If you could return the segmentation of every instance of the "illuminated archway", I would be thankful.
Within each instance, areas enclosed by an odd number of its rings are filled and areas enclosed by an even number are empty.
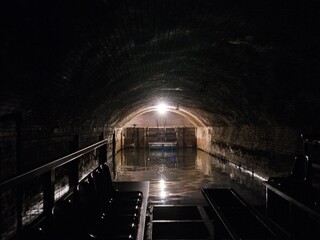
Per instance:
[[[196,127],[204,127],[206,126],[203,121],[193,114],[188,111],[184,109],[170,106],[166,106],[165,109],[166,111],[175,113],[185,118],[189,121]],[[136,117],[146,113],[155,111],[159,111],[159,106],[151,106],[153,107],[149,107],[142,109],[140,109],[130,114],[119,123],[119,127],[123,127],[131,120]],[[163,107],[162,109],[161,107],[161,111],[164,111]]]

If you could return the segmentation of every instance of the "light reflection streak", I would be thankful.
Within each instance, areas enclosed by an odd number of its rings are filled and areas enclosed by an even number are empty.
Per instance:
[[[64,186],[56,190],[54,195],[55,195],[54,197],[55,201],[62,197],[63,196],[68,192],[70,188],[69,189],[69,185],[65,185],[67,186]]]
[[[258,174],[253,172],[250,170],[248,170],[242,167],[240,167],[237,165],[230,162],[229,161],[229,165],[234,168],[236,169],[240,169],[241,171],[249,174],[258,179],[263,181],[267,181],[269,179]]]
[[[160,179],[159,184],[159,188],[160,190],[159,195],[161,199],[165,199],[167,196],[167,192],[165,191],[166,187],[166,181],[164,179]]]

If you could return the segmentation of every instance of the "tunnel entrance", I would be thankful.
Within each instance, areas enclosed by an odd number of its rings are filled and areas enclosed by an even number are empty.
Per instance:
[[[146,110],[146,112],[142,111],[134,117],[124,124],[122,132],[122,144],[121,148],[127,148],[164,149],[187,148],[197,148],[196,131],[196,127],[188,117],[173,111],[164,111],[164,107],[150,111]]]
[[[164,149],[189,148],[197,148],[196,139],[196,129],[193,127],[150,127],[142,128],[134,127],[130,127],[124,129],[122,137],[123,137],[123,148],[130,148],[134,149],[139,148],[143,148],[151,150],[160,149]]]

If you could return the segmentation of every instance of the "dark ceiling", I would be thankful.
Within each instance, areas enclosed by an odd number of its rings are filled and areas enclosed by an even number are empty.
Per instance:
[[[12,112],[22,112],[25,119],[37,124],[48,124],[58,121],[64,122],[87,121],[114,124],[133,112],[138,112],[163,100],[169,104],[186,110],[202,119],[208,125],[217,126],[250,124],[255,125],[289,125],[296,128],[319,125],[320,117],[320,27],[318,23],[320,15],[317,1],[245,0],[92,0],[68,1],[64,0],[24,0],[18,1],[1,1],[1,69],[0,115]]]

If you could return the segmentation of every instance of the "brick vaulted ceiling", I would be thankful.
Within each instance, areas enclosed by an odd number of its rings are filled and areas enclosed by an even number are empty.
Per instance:
[[[115,124],[133,112],[138,112],[163,100],[169,104],[185,110],[200,118],[207,125],[217,126],[250,124],[259,125],[289,125],[293,127],[316,126],[320,120],[320,65],[319,58],[320,42],[319,9],[316,1],[246,0],[82,0],[75,1],[59,0],[40,0],[18,1],[12,0],[1,2],[1,62],[0,114],[21,111],[24,117],[35,123],[49,124],[55,122],[92,121]]]

